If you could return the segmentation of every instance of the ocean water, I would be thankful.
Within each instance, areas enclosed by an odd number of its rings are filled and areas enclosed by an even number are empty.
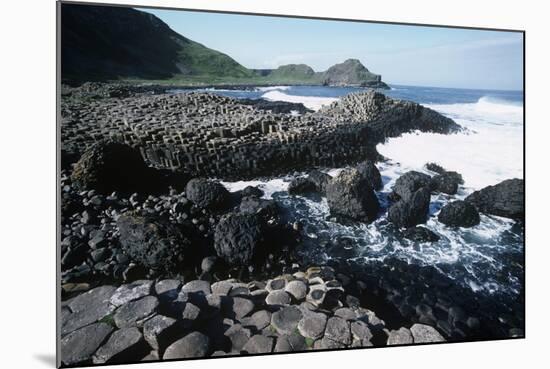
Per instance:
[[[377,220],[370,224],[341,224],[330,221],[330,215],[326,199],[319,197],[290,196],[286,190],[290,181],[290,177],[223,183],[231,191],[237,191],[249,185],[257,186],[265,191],[264,197],[276,199],[290,214],[292,220],[298,220],[304,225],[303,242],[299,252],[304,262],[320,263],[339,258],[365,264],[393,259],[423,266],[432,266],[459,285],[475,293],[487,296],[498,295],[506,301],[514,301],[522,291],[523,275],[523,227],[505,218],[481,215],[481,223],[476,227],[454,229],[437,222],[437,215],[442,206],[450,201],[463,198],[474,191],[510,178],[523,178],[523,93],[516,91],[471,90],[404,86],[392,86],[391,90],[380,91],[388,96],[417,102],[453,119],[466,129],[459,134],[445,135],[415,132],[393,138],[378,146],[378,151],[389,160],[378,164],[385,186],[377,194],[383,207]],[[400,238],[385,216],[389,203],[387,198],[396,179],[405,172],[413,170],[429,173],[424,166],[427,162],[436,162],[449,170],[455,170],[462,174],[465,182],[456,196],[433,194],[431,200],[430,217],[425,226],[439,235],[441,239],[434,243],[416,243]],[[308,108],[316,110],[349,93],[361,91],[362,88],[310,86],[275,86],[241,90],[208,90],[214,93],[236,98],[259,98],[303,103]],[[331,175],[336,175],[341,168],[324,168]]]

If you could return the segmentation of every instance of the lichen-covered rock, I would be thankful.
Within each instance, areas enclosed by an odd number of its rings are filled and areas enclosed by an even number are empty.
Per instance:
[[[263,234],[260,219],[258,215],[230,213],[222,216],[215,229],[214,238],[214,247],[219,257],[225,260],[228,264],[237,265],[247,265],[252,261],[254,257],[262,253]]]
[[[328,184],[326,194],[329,207],[332,214],[353,220],[370,222],[375,220],[380,207],[378,200],[368,179],[363,176],[355,169],[346,169],[340,173],[337,177],[332,179]]]
[[[117,224],[120,232],[120,242],[124,251],[133,259],[145,266],[152,269],[157,270],[161,269],[170,272],[177,272],[183,264],[191,249],[191,241],[182,231],[178,226],[162,218],[146,217],[137,216],[129,214],[124,214],[118,218]]]

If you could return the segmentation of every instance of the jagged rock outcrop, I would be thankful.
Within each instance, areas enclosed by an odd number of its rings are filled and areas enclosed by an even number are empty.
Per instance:
[[[395,203],[391,205],[388,211],[388,219],[400,228],[408,228],[426,222],[429,214],[430,194],[430,190],[426,187],[420,187],[420,188],[406,196],[402,197]]]
[[[331,214],[352,220],[370,222],[375,220],[380,207],[378,200],[368,179],[360,174],[358,170],[352,168],[344,170],[336,177],[331,180],[328,185],[326,191],[327,199]]]
[[[382,178],[380,173],[378,169],[375,165],[373,161],[368,160],[362,162],[355,166],[361,175],[367,179],[371,186],[374,190],[378,190],[382,189],[383,185]]]
[[[525,211],[524,208],[525,195],[524,197],[524,179],[509,179],[493,186],[489,186],[473,193],[464,200],[474,205],[480,212],[519,220],[523,220]]]
[[[382,141],[390,137],[395,137],[407,132],[417,130],[428,132],[447,134],[459,131],[461,127],[452,120],[432,110],[414,102],[393,99],[373,90],[365,92],[349,94],[321,109],[318,114],[339,120],[358,123],[366,122],[376,140]]]
[[[412,195],[416,191],[421,188],[424,187],[428,188],[430,184],[430,176],[416,171],[409,171],[399,177],[392,188],[392,197],[396,199],[406,198]]]
[[[471,227],[480,224],[480,216],[474,205],[467,202],[458,200],[447,204],[442,208],[438,216],[438,220],[442,223],[448,226],[461,227]]]

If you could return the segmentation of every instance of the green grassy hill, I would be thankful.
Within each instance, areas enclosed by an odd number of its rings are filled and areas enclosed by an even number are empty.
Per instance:
[[[304,64],[288,64],[272,70],[255,70],[246,68],[229,56],[187,38],[175,32],[166,24],[154,15],[126,7],[69,4],[62,4],[61,25],[61,53],[62,81],[69,83],[78,83],[86,81],[127,81],[177,85],[272,85],[276,84],[345,85],[366,85],[374,87],[385,87],[379,75],[371,74],[358,60],[352,59],[336,65],[323,72],[316,72],[310,67]]]
[[[150,14],[129,8],[121,7],[63,4],[61,17],[62,31],[61,35],[62,71],[62,79],[80,81],[126,79],[169,79],[185,76],[192,78],[208,76],[223,76],[229,78],[240,78],[253,77],[253,73],[228,56],[184,37],[173,31],[161,20]]]

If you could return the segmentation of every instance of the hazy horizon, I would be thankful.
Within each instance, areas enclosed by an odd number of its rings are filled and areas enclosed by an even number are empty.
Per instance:
[[[451,28],[306,19],[172,10],[135,8],[155,15],[184,37],[226,54],[247,68],[256,69],[269,69],[288,64],[307,64],[316,71],[322,71],[349,58],[358,59],[372,72],[382,75],[382,80],[388,84],[432,87],[523,91],[523,36],[522,32],[476,30]]]

